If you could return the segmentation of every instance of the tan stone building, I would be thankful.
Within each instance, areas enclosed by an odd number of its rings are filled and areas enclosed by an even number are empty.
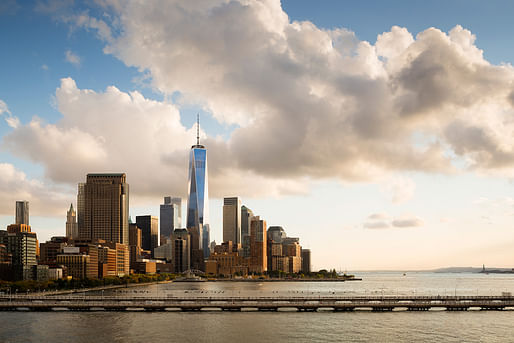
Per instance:
[[[206,273],[208,274],[226,276],[241,275],[243,276],[248,274],[248,267],[247,260],[237,252],[223,252],[219,253],[215,253],[211,254],[208,261],[206,261]]]
[[[75,279],[83,279],[87,277],[90,278],[96,278],[97,274],[91,275],[91,269],[87,267],[90,263],[90,256],[83,254],[62,254],[57,256],[57,264],[62,265],[66,268],[66,275],[71,277]]]
[[[116,276],[116,271],[117,253],[115,249],[112,249],[106,246],[98,246],[98,276],[99,278]]]
[[[128,229],[129,194],[129,186],[126,182],[126,174],[87,174],[86,184],[80,184],[77,202],[79,231],[79,238],[82,240],[94,240],[101,239],[110,242],[121,243],[127,245],[129,244]]]
[[[130,256],[128,246],[124,244],[108,242],[101,244],[108,247],[111,249],[115,250],[116,254],[116,265],[115,270],[116,276],[124,276],[130,274]]]
[[[272,261],[272,265],[270,266],[269,270],[274,271],[278,271],[289,272],[289,257],[285,256],[272,256],[271,261]]]
[[[242,242],[241,235],[241,200],[237,197],[228,197],[224,198],[223,213],[223,242],[232,241],[235,246],[239,246]]]

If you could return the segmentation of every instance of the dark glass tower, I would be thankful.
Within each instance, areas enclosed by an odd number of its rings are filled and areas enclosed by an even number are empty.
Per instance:
[[[209,221],[208,186],[207,149],[199,143],[199,120],[197,123],[197,144],[191,147],[189,162],[188,185],[187,218],[187,229],[194,229],[198,236],[198,247],[203,250],[204,256],[208,256],[210,236],[208,221]],[[196,242],[191,242],[192,246],[196,246]]]

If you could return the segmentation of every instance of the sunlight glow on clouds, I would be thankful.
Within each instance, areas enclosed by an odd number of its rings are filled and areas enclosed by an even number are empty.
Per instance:
[[[392,218],[388,215],[384,213],[377,213],[369,215],[363,225],[363,228],[368,229],[377,229],[400,228],[412,228],[419,227],[425,225],[422,219],[418,217],[410,215],[406,215],[395,218]]]
[[[36,214],[48,216],[51,215],[58,215],[62,216],[62,208],[66,208],[71,194],[70,189],[61,187],[57,187],[42,183],[41,181],[27,178],[23,172],[15,168],[12,164],[6,163],[0,163],[0,194],[3,194],[0,198],[0,213],[5,214],[10,214],[14,213],[15,201],[22,199],[30,201],[31,205],[31,214]]]
[[[57,105],[64,118],[49,125],[36,118],[26,125],[17,125],[3,140],[10,150],[42,165],[48,178],[57,182],[75,183],[88,171],[106,164],[125,171],[140,184],[133,192],[147,196],[158,196],[163,184],[182,195],[187,162],[186,146],[192,143],[192,128],[184,128],[180,121],[180,104],[190,102],[203,107],[222,123],[239,124],[228,140],[206,137],[203,141],[209,149],[212,193],[222,197],[226,192],[245,196],[294,194],[307,192],[312,182],[321,179],[335,179],[347,182],[362,181],[381,182],[395,172],[455,173],[469,171],[514,176],[514,123],[513,119],[514,69],[511,65],[491,65],[483,56],[471,32],[458,25],[447,33],[431,27],[414,37],[407,29],[394,26],[391,31],[379,34],[375,43],[359,41],[351,31],[343,28],[324,30],[307,21],[291,21],[277,0],[247,1],[156,1],[148,2],[107,0],[98,2],[105,13],[98,19],[89,13],[66,11],[60,19],[76,28],[94,29],[105,43],[104,51],[150,75],[153,87],[167,96],[179,92],[183,96],[174,104],[146,99],[138,92],[125,93],[113,86],[100,93],[78,88],[71,78],[65,78],[56,93]],[[394,203],[406,202],[414,195],[415,185],[411,179],[393,179],[385,188]],[[413,144],[412,137],[418,133],[432,138],[422,146]],[[58,151],[63,146],[72,148],[76,156],[59,156]],[[80,65],[80,58],[67,50],[67,61]],[[148,171],[152,172],[152,181],[146,178]]]

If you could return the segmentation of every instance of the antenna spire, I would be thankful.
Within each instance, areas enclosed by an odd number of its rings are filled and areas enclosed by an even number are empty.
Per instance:
[[[201,144],[199,142],[199,128],[200,126],[199,113],[197,113],[197,145]]]

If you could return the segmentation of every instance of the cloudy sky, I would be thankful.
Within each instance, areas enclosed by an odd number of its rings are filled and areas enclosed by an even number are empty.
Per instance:
[[[126,172],[131,189],[131,215],[158,214],[163,195],[186,196],[187,187],[187,155],[195,139],[195,113],[201,113],[201,139],[208,149],[211,235],[219,242],[222,236],[222,197],[236,195],[271,225],[282,225],[290,236],[300,236],[302,245],[312,249],[314,268],[335,268],[343,270],[382,269],[419,269],[449,266],[488,266],[509,267],[514,266],[514,91],[512,1],[401,1],[199,0],[193,1],[163,0],[25,1],[5,0],[0,5],[0,227],[14,222],[14,202],[22,199],[30,201],[31,225],[41,241],[64,233],[66,209],[76,201],[76,188],[88,172]]]

